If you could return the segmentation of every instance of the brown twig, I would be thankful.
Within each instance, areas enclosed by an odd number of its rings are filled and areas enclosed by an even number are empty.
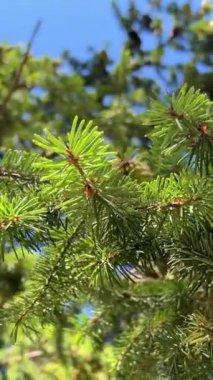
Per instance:
[[[200,201],[204,198],[201,197],[203,196],[197,195],[194,196],[189,198],[185,197],[178,197],[171,200],[170,202],[166,203],[156,203],[149,205],[143,205],[138,208],[138,209],[157,210],[157,211],[165,209],[176,209],[184,206],[193,204],[195,202]]]
[[[81,165],[79,161],[80,159],[80,157],[73,154],[72,150],[68,147],[65,152],[68,154],[68,162],[76,168],[80,175],[83,180],[84,186],[84,193],[88,198],[92,198],[97,192],[97,190],[94,186],[93,182],[89,179],[87,178],[82,166]]]
[[[43,181],[37,176],[35,175],[29,175],[17,172],[9,171],[2,166],[0,166],[0,181],[3,179],[19,183],[31,185],[50,184],[50,181],[47,180]]]
[[[40,350],[36,350],[31,352],[26,353],[23,355],[19,355],[12,357],[7,358],[9,359],[3,360],[0,363],[1,366],[7,366],[12,364],[23,360],[24,359],[31,359],[29,360],[35,359],[39,357],[43,356],[44,352]]]
[[[7,108],[7,105],[11,99],[12,96],[19,86],[22,73],[24,67],[29,57],[29,55],[32,45],[37,34],[41,26],[41,21],[39,20],[36,24],[34,28],[31,36],[27,44],[26,50],[23,55],[22,58],[20,65],[15,75],[14,81],[13,82],[10,88],[8,93],[0,106],[0,117],[2,120],[4,116]]]

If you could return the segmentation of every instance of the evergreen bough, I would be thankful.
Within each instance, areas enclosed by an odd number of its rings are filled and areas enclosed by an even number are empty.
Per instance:
[[[213,180],[213,120],[212,103],[204,93],[184,85],[179,91],[163,100],[153,101],[149,110],[143,114],[143,125],[151,126],[152,150],[144,153],[144,157],[154,165],[159,165],[159,175],[145,181],[135,179],[131,163],[118,158],[112,145],[106,144],[103,133],[90,122],[75,118],[66,139],[53,134],[47,129],[40,135],[35,135],[33,142],[38,148],[37,153],[9,149],[2,159],[0,168],[1,188],[0,219],[1,259],[6,261],[12,250],[18,259],[31,254],[35,256],[35,263],[26,282],[24,291],[4,305],[0,314],[1,321],[10,323],[15,340],[20,328],[27,334],[33,334],[49,323],[55,323],[60,315],[72,316],[72,322],[67,319],[67,328],[78,329],[81,338],[89,334],[98,348],[106,341],[113,342],[117,359],[108,378],[125,379],[210,379],[213,372],[213,320],[212,316],[213,282]],[[79,323],[71,306],[78,302],[94,305],[94,316],[90,319]],[[52,159],[44,157],[43,151],[53,153]]]

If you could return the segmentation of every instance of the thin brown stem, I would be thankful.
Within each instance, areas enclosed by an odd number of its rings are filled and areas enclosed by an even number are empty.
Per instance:
[[[10,101],[13,94],[19,87],[20,83],[20,81],[23,70],[24,67],[27,62],[32,45],[39,30],[41,26],[41,21],[39,20],[36,24],[34,28],[31,36],[27,44],[26,50],[23,55],[18,69],[16,72],[14,80],[10,88],[8,93],[0,106],[0,118],[3,119],[6,111],[7,110],[7,106]]]
[[[42,183],[50,183],[50,181],[41,181],[41,179],[37,176],[24,174],[16,172],[9,171],[3,167],[0,167],[0,178],[4,178],[11,181],[16,182],[23,184],[24,183],[29,184],[38,185]]]
[[[156,203],[149,205],[143,205],[137,208],[140,209],[153,210],[174,209],[182,207],[188,205],[190,205],[198,201],[200,201],[203,199],[202,196],[198,195],[188,198],[186,197],[178,197],[171,200],[170,202],[166,203]]]

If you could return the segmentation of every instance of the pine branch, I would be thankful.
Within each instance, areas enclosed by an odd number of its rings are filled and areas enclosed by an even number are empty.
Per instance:
[[[51,182],[49,181],[41,181],[41,180],[38,176],[21,174],[21,173],[9,171],[5,169],[5,168],[1,166],[0,169],[0,178],[4,178],[9,180],[12,181],[20,183],[35,185],[46,184]]]
[[[144,325],[142,329],[142,330],[138,332],[132,337],[131,337],[130,341],[125,348],[120,357],[117,363],[116,370],[119,374],[119,372],[122,367],[123,362],[127,360],[128,362],[128,356],[129,352],[133,349],[134,350],[135,345],[140,342],[141,338],[144,333]]]
[[[15,326],[13,332],[14,336],[16,337],[19,326],[24,323],[30,313],[32,313],[36,305],[40,303],[42,304],[44,300],[46,294],[51,286],[53,281],[56,277],[60,275],[61,265],[63,265],[67,252],[72,246],[72,245],[78,237],[79,234],[84,225],[84,221],[81,221],[75,230],[65,243],[60,253],[53,264],[52,268],[48,268],[48,276],[44,279],[45,283],[41,285],[39,290],[36,296],[21,314],[16,321]]]
[[[168,209],[176,209],[184,206],[188,206],[192,205],[198,201],[200,201],[202,200],[202,196],[198,195],[197,196],[193,196],[188,198],[186,197],[178,197],[170,200],[172,201],[165,203],[157,203],[149,205],[143,205],[139,207],[139,209],[144,210],[144,209],[148,211],[150,210],[154,210],[158,211]]]

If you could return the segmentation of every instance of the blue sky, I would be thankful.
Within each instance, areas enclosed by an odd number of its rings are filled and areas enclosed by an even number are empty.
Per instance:
[[[36,55],[50,54],[53,56],[58,56],[62,50],[67,49],[71,50],[74,55],[80,56],[84,55],[89,45],[94,46],[98,49],[102,49],[107,42],[111,41],[113,56],[120,48],[123,34],[113,17],[110,0],[4,0],[0,1],[0,40],[9,42],[13,44],[20,43],[26,43],[36,22],[40,18],[44,22],[32,49]],[[129,0],[122,0],[122,7],[127,6]]]
[[[74,56],[83,57],[87,50],[88,46],[93,46],[98,50],[105,48],[108,41],[111,54],[114,57],[118,57],[125,36],[120,29],[113,15],[111,7],[111,0],[0,0],[0,41],[6,41],[12,44],[22,43],[26,43],[37,20],[42,19],[43,23],[42,27],[33,46],[33,52],[39,56],[46,54],[56,57],[65,49],[70,50]],[[135,2],[143,12],[148,12],[147,6],[148,1],[144,0],[136,0]],[[124,9],[128,7],[129,0],[116,0]],[[191,4],[199,4],[201,0],[192,0]],[[168,0],[163,0],[163,4],[168,3]],[[183,3],[183,0],[178,1]]]

